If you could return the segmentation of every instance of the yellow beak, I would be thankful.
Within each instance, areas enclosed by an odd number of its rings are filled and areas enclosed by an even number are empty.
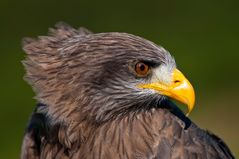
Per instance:
[[[177,69],[175,69],[172,74],[172,82],[168,84],[162,83],[163,82],[158,82],[146,84],[139,85],[140,88],[151,89],[158,91],[163,95],[167,96],[179,101],[188,106],[188,111],[187,116],[191,112],[194,106],[195,100],[195,95],[194,90],[191,84],[190,83],[181,72]]]

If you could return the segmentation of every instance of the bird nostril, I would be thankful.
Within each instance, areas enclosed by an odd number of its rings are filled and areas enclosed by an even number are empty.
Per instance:
[[[175,80],[174,83],[176,84],[180,82],[180,80]]]

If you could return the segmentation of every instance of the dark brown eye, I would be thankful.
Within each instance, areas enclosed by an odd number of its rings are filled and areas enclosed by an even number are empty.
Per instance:
[[[137,75],[142,76],[144,76],[148,74],[149,70],[149,66],[146,64],[142,62],[138,62],[137,64],[136,62],[135,69],[135,73],[136,71]]]

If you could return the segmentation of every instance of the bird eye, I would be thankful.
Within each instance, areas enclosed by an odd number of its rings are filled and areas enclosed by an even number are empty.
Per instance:
[[[142,62],[138,62],[137,64],[136,62],[135,69],[135,73],[136,71],[137,75],[142,76],[146,76],[148,74],[149,70],[149,66],[146,64]]]

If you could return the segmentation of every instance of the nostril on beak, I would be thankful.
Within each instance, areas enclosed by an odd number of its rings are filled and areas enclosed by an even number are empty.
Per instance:
[[[180,83],[180,80],[175,80],[174,82],[175,84]]]

